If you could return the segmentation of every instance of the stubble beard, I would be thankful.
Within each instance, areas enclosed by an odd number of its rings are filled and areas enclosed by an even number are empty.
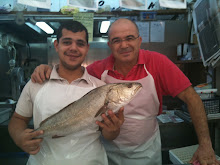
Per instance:
[[[81,69],[81,64],[73,65],[75,66],[70,65],[65,62],[61,61],[62,64],[65,69],[73,71],[76,70],[80,67]]]

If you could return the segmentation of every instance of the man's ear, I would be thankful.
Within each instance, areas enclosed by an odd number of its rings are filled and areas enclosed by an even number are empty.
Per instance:
[[[108,41],[107,43],[110,48],[110,42]]]
[[[57,53],[58,51],[58,44],[59,44],[57,40],[54,41],[54,46],[56,50]]]
[[[90,46],[90,44],[88,44],[87,47],[87,52],[86,55],[88,53]]]

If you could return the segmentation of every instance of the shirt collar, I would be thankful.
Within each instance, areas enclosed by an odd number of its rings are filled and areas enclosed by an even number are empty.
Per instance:
[[[112,70],[113,72],[114,68],[114,65],[115,59],[112,53],[108,58],[109,58],[106,66],[106,70]],[[142,64],[144,64],[144,57],[143,50],[142,52],[140,48],[139,53],[139,55],[137,65]]]
[[[87,71],[87,69],[82,66],[84,70],[84,72],[81,78],[79,78],[73,81],[77,82],[84,81],[88,84],[91,85],[93,85],[92,80],[91,82],[90,76]],[[60,77],[57,71],[59,67],[59,64],[55,64],[57,65],[54,65],[50,76],[50,80],[65,80],[64,78]]]

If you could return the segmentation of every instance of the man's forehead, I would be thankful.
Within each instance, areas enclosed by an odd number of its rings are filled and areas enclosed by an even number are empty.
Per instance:
[[[110,30],[109,28],[109,36],[110,38],[114,37],[113,38],[121,36],[125,37],[131,35],[136,35],[138,31],[137,30],[136,26],[130,21],[122,21],[118,23],[114,22],[114,23],[111,28]]]
[[[86,35],[85,31],[77,32],[73,32],[69,30],[64,30],[63,32],[62,30],[62,35],[61,39],[64,40],[74,40],[72,39],[77,40],[85,40],[86,42]]]

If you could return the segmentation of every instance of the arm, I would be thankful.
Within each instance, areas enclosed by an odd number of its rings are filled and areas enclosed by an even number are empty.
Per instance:
[[[196,133],[198,138],[199,146],[193,157],[190,162],[191,163],[192,163],[196,160],[197,160],[201,163],[199,164],[206,164],[215,163],[217,162],[210,138],[208,125],[207,120],[207,119],[202,101],[199,96],[191,86],[190,86],[176,96],[179,98],[187,104],[188,110],[190,114]]]
[[[44,79],[49,79],[52,69],[52,67],[48,65],[40,64],[42,65],[37,66],[31,76],[31,78],[32,82],[36,83],[40,83],[40,84],[44,82],[46,80]]]
[[[120,126],[123,124],[124,120],[124,113],[123,115],[124,108],[121,108],[117,114],[114,114],[110,109],[108,112],[109,117],[108,117],[104,114],[102,114],[103,121],[104,121],[103,123],[99,121],[96,121],[96,124],[99,125],[102,131],[102,134],[105,139],[109,140],[113,140],[119,135],[120,131]]]
[[[41,131],[31,132],[34,130],[32,129],[27,129],[27,126],[31,118],[27,117],[24,117],[20,115],[15,112],[11,118],[8,128],[10,136],[11,136],[17,146],[18,146],[23,150],[28,153],[33,155],[36,154],[40,151],[40,144],[42,141],[42,139],[32,139],[35,137],[44,133]]]

